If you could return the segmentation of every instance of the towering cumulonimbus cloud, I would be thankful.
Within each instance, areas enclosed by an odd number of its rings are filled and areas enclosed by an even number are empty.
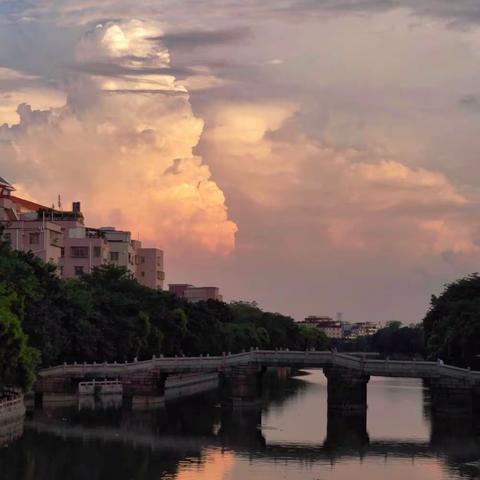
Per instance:
[[[238,103],[230,102],[211,107],[207,114],[210,126],[202,137],[202,153],[210,158],[222,158],[221,165],[214,165],[216,172],[230,191],[236,189],[245,204],[254,205],[247,229],[258,230],[259,226],[280,232],[274,245],[269,246],[269,255],[274,250],[280,251],[283,258],[292,257],[296,263],[309,264],[313,256],[325,266],[336,255],[352,255],[358,260],[392,256],[415,265],[422,259],[438,257],[480,259],[477,222],[470,218],[476,203],[455,185],[445,174],[428,168],[408,165],[397,155],[363,149],[345,148],[311,139],[302,132],[295,120],[296,106],[288,103]],[[235,179],[235,183],[229,184],[223,179]]]
[[[174,245],[176,249],[198,249],[209,252],[228,253],[234,248],[236,225],[229,220],[223,192],[211,178],[210,170],[192,150],[198,142],[203,129],[203,121],[193,115],[187,90],[176,78],[176,71],[171,68],[168,50],[152,38],[163,34],[158,27],[141,21],[110,22],[98,25],[80,40],[74,62],[68,66],[65,87],[68,96],[65,106],[37,112],[25,103],[18,107],[19,124],[0,126],[0,156],[5,175],[18,185],[21,191],[41,202],[50,203],[60,192],[65,200],[81,200],[90,225],[112,224],[139,234],[147,242],[167,248]]]

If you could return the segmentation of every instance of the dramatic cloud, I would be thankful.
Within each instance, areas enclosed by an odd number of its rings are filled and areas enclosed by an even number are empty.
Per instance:
[[[219,45],[225,45],[243,40],[251,36],[251,30],[246,27],[229,27],[231,28],[216,30],[194,30],[182,32],[175,32],[156,37],[152,37],[151,41],[160,42],[170,47],[193,49],[200,47]]]
[[[311,251],[320,257],[332,249],[362,251],[362,255],[376,256],[394,253],[403,257],[435,256],[447,252],[480,255],[480,250],[475,240],[477,224],[465,224],[465,208],[470,202],[451,182],[444,174],[423,168],[413,168],[403,164],[399,158],[383,158],[378,152],[353,149],[344,149],[319,143],[302,134],[293,117],[296,107],[279,104],[219,104],[208,113],[211,125],[202,139],[202,152],[213,158],[224,152],[221,165],[214,164],[214,169],[221,179],[235,179],[234,184],[226,184],[227,189],[235,189],[285,228],[280,243],[283,255],[298,255],[297,245],[310,245]],[[320,243],[310,244],[312,230]],[[287,229],[295,217],[295,229]],[[286,245],[294,246],[291,253]]]
[[[17,108],[20,103],[27,102],[37,109],[42,109],[54,106],[62,106],[65,102],[65,94],[48,85],[36,76],[26,74],[12,69],[0,67],[0,125],[7,123],[16,123],[19,119],[17,112]]]
[[[325,17],[349,14],[373,14],[402,9],[408,10],[416,15],[441,19],[456,27],[475,25],[480,23],[480,6],[476,0],[428,0],[421,2],[413,0],[268,0],[261,2],[254,0],[211,0],[207,2],[199,0],[185,0],[181,2],[170,0],[160,3],[154,0],[145,0],[133,6],[129,0],[104,0],[100,2],[93,0],[64,0],[60,3],[52,0],[39,0],[35,2],[28,2],[24,0],[1,0],[0,10],[6,18],[16,21],[23,20],[41,19],[55,14],[59,22],[78,24],[106,19],[113,20],[131,18],[133,9],[137,18],[151,18],[156,15],[169,15],[180,17],[184,21],[193,13],[197,19],[227,17],[253,19],[264,18],[281,18],[294,20],[303,19],[314,16]],[[200,35],[197,37],[200,42],[207,38]],[[230,41],[231,35],[226,34],[226,41]],[[192,26],[197,22],[192,21]]]
[[[0,2],[0,90],[3,119],[10,124],[0,129],[0,164],[2,176],[16,182],[24,193],[49,204],[61,192],[64,199],[81,199],[91,224],[109,223],[134,230],[167,250],[169,281],[219,284],[227,298],[257,299],[266,307],[296,315],[342,311],[350,320],[420,320],[431,295],[446,282],[476,270],[480,260],[479,183],[480,118],[479,114],[480,4],[472,0],[263,0],[164,0],[144,0],[134,4],[128,0],[51,0]],[[213,260],[204,250],[232,254]]]
[[[0,154],[2,170],[11,181],[18,182],[36,198],[48,204],[60,191],[66,198],[82,200],[89,224],[111,224],[138,232],[144,240],[168,249],[174,245],[177,250],[195,248],[218,253],[228,253],[234,246],[235,224],[228,220],[223,193],[211,179],[209,168],[192,151],[202,132],[203,122],[193,115],[185,88],[169,72],[169,55],[165,48],[154,47],[146,38],[158,31],[142,22],[133,21],[120,24],[107,24],[97,28],[84,37],[78,49],[77,60],[83,65],[90,62],[121,66],[122,76],[116,68],[78,79],[68,85],[68,103],[63,107],[39,111],[23,103],[17,110],[21,120],[17,125],[0,127]],[[163,95],[163,91],[176,92],[181,95]],[[146,87],[156,93],[143,93]],[[153,70],[144,75],[147,67]]]

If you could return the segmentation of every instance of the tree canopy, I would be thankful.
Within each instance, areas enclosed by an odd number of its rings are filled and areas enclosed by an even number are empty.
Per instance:
[[[328,340],[322,332],[299,325],[290,317],[262,310],[253,302],[234,302],[230,304],[213,300],[191,303],[170,293],[141,286],[124,268],[107,265],[95,268],[92,273],[72,279],[63,280],[58,277],[55,265],[45,263],[32,254],[12,250],[4,241],[0,247],[0,386],[12,383],[27,386],[32,382],[35,367],[39,359],[42,366],[50,366],[64,362],[127,361],[150,358],[154,355],[182,355],[233,353],[253,347],[272,349],[277,348],[303,349],[312,347],[327,348]]]
[[[431,359],[441,358],[446,362],[465,367],[475,365],[478,361],[477,357],[480,353],[480,276],[476,273],[444,286],[445,288],[441,295],[431,297],[430,308],[423,321],[423,326],[425,333],[425,341],[427,356]]]

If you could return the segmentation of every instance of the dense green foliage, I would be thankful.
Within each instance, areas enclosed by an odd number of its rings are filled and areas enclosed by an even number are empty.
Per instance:
[[[3,242],[0,248],[0,314],[3,326],[17,341],[17,360],[13,360],[12,353],[0,339],[0,362],[6,356],[12,359],[7,363],[21,376],[21,385],[27,385],[31,379],[36,358],[34,352],[41,352],[41,365],[46,366],[64,362],[121,361],[150,358],[154,355],[193,355],[202,353],[217,354],[224,352],[236,352],[253,347],[302,349],[311,347],[327,348],[328,342],[324,334],[314,329],[298,325],[290,318],[277,313],[264,312],[254,303],[236,302],[231,304],[210,300],[206,302],[192,303],[166,292],[150,289],[141,285],[123,269],[109,265],[95,269],[92,274],[69,280],[58,279],[54,265],[44,263],[32,254],[13,251]],[[3,371],[0,363],[0,385],[14,382],[11,372]]]
[[[480,355],[480,278],[477,273],[447,285],[440,296],[432,296],[430,309],[423,320],[427,356],[431,359],[441,358],[446,362],[462,366],[473,366],[477,368],[478,360],[476,356]]]
[[[18,275],[21,280],[23,263],[14,261],[8,262],[6,260],[10,253],[9,247],[4,243],[0,242],[0,388],[6,386],[18,386],[26,389],[33,381],[35,369],[39,358],[38,351],[28,345],[27,338],[22,328],[21,321],[25,307],[25,294],[27,286],[20,282],[17,289],[11,284],[3,281],[5,272],[10,269],[9,275]]]
[[[374,335],[362,337],[350,340],[344,340],[337,342],[337,348],[344,351],[373,352],[378,352],[384,357],[388,356],[392,358],[411,358],[417,356],[423,356],[424,350],[423,329],[421,325],[411,326],[402,326],[401,322],[395,321],[387,323],[386,327],[378,330]]]

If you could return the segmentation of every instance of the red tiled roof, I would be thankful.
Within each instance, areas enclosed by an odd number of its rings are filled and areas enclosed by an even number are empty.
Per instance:
[[[13,195],[11,195],[7,197],[14,202],[14,203],[33,210],[36,211],[40,209],[51,210],[51,207],[47,207],[43,205],[27,200],[17,197]],[[53,210],[55,212],[61,213],[54,209]]]

